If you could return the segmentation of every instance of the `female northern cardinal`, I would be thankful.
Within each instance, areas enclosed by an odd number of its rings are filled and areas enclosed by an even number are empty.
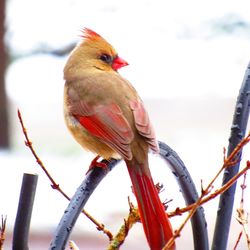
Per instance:
[[[133,86],[116,71],[120,68],[129,64],[121,58],[110,44],[97,33],[85,27],[83,36],[84,40],[72,52],[66,64],[64,71],[65,86],[64,97],[64,108],[66,124],[78,143],[83,147],[106,159],[122,157],[125,160],[132,183],[134,192],[137,199],[140,216],[149,245],[152,250],[161,250],[164,246],[173,235],[172,228],[159,197],[151,176],[148,164],[148,154],[149,148],[155,152],[159,152],[158,146],[153,129],[146,111],[141,100]]]

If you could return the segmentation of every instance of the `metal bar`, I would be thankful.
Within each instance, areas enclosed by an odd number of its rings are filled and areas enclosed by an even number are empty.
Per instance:
[[[87,175],[84,180],[79,187],[70,202],[61,219],[55,232],[55,234],[50,245],[50,250],[61,250],[65,249],[68,240],[70,236],[72,230],[78,217],[85,205],[88,200],[95,189],[102,180],[115,166],[119,161],[115,160],[108,162],[104,160],[105,163],[108,164],[108,169],[109,170],[97,167],[92,169]],[[171,170],[178,174],[179,178],[176,178],[181,190],[186,203],[190,204],[196,201],[198,197],[197,192],[188,171],[179,157],[172,149],[165,144],[159,141],[160,150],[161,149],[160,153],[163,158],[171,164],[167,165],[170,166]],[[206,223],[203,210],[202,208],[199,208],[191,220],[194,238],[195,250],[201,249],[206,250],[208,249],[208,241]]]
[[[229,156],[237,145],[242,140],[245,135],[249,115],[250,81],[250,62],[247,67],[241,88],[237,100],[233,120],[231,130],[231,134],[229,140],[228,150],[227,155]],[[212,246],[212,250],[226,250],[227,248],[228,237],[231,221],[234,199],[235,191],[237,183],[234,184],[234,185],[220,196],[219,206],[218,206],[216,223],[214,232],[214,236]],[[236,175],[239,171],[240,161],[232,167],[226,169],[224,172],[222,185],[228,182],[232,177]]]
[[[170,165],[170,167],[179,185],[182,194],[185,201],[186,205],[194,204],[198,198],[198,194],[193,181],[185,165],[176,152],[172,150],[169,146],[162,142],[159,142],[160,148],[160,153],[161,157],[165,159]],[[194,250],[209,250],[209,242],[208,238],[207,225],[206,221],[203,207],[199,207],[191,219],[191,223],[193,235]]]
[[[23,176],[22,184],[21,189],[19,200],[18,208],[15,222],[13,236],[13,242],[12,249],[15,250],[28,250],[28,241],[30,225],[35,195],[38,177],[38,175],[28,174],[26,172]]]
[[[89,171],[84,180],[78,188],[76,192],[72,198],[61,219],[57,227],[56,231],[49,248],[51,250],[61,250],[65,249],[69,237],[77,219],[89,198],[95,189],[101,181],[113,167],[117,164],[118,160],[113,160],[109,162],[105,160],[101,161],[108,165],[108,169],[104,168],[96,167]]]

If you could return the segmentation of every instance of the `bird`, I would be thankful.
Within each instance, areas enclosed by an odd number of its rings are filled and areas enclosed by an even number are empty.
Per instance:
[[[142,100],[135,89],[130,82],[120,75],[118,70],[128,65],[127,61],[121,58],[113,46],[100,35],[94,31],[88,28],[83,28],[82,41],[74,48],[69,57],[64,68],[64,116],[67,127],[75,139],[83,148],[96,154],[97,156],[91,163],[90,168],[96,165],[105,168],[105,164],[98,162],[98,158],[101,157],[108,160],[113,158],[117,159],[121,158],[125,161],[132,184],[134,193],[138,204],[139,213],[148,244],[151,250],[161,250],[173,236],[173,229],[165,210],[153,181],[149,167],[148,156],[149,150],[159,154],[159,148],[154,130]],[[175,249],[174,243],[171,249]]]

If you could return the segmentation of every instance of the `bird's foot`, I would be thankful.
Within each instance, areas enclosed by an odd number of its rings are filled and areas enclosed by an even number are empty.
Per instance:
[[[98,167],[106,169],[108,168],[107,164],[102,162],[98,162],[98,160],[100,157],[98,154],[92,161],[87,172],[85,173],[88,174],[89,172],[89,171],[96,167]]]

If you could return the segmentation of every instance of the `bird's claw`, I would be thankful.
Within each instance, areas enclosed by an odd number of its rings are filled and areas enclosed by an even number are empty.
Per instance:
[[[108,168],[107,164],[103,162],[98,162],[98,160],[100,157],[99,155],[95,157],[92,161],[87,172],[86,173],[87,175],[90,171],[91,170],[96,167],[98,167],[106,169]]]

